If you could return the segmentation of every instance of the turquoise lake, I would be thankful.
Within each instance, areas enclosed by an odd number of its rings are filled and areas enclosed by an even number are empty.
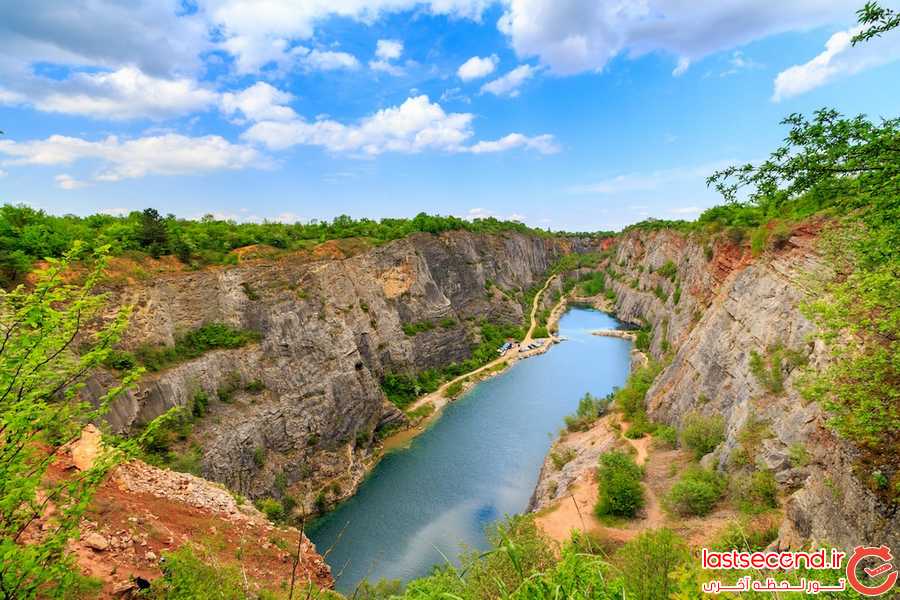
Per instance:
[[[333,546],[328,558],[340,592],[351,593],[362,579],[377,580],[382,578],[407,580],[428,574],[433,564],[444,562],[444,556],[454,559],[462,548],[481,549],[486,547],[485,527],[509,514],[522,513],[526,508],[551,441],[562,426],[564,416],[573,413],[585,391],[602,397],[625,382],[629,369],[630,341],[590,335],[591,330],[617,327],[620,323],[603,312],[573,307],[560,320],[560,335],[568,338],[543,355],[520,361],[503,373],[479,384],[447,408],[435,424],[404,449],[387,454],[352,498],[313,524],[307,531],[321,553]]]

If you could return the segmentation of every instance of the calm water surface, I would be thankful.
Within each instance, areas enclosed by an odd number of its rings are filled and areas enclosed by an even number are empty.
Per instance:
[[[428,574],[431,566],[444,560],[442,554],[454,559],[463,545],[480,549],[486,546],[485,527],[506,515],[524,512],[552,437],[562,425],[564,416],[573,412],[585,391],[602,396],[624,383],[628,373],[630,343],[624,340],[590,335],[591,330],[619,326],[615,319],[599,311],[577,308],[565,313],[560,322],[560,334],[568,338],[543,355],[521,361],[500,375],[479,384],[450,406],[433,426],[411,442],[411,447],[388,454],[368,477],[355,496],[315,523],[308,533],[321,553],[335,545],[327,559],[335,575],[341,572],[337,590],[351,593],[360,580],[385,578],[406,580]]]

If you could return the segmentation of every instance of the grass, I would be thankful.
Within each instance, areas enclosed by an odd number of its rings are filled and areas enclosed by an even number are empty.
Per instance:
[[[218,349],[231,349],[238,348],[259,340],[261,336],[255,332],[238,328],[222,323],[210,323],[202,326],[177,338],[173,346],[143,346],[134,351],[134,359],[135,363],[142,365],[149,371],[159,371],[173,365],[195,359],[210,351]],[[121,354],[118,360],[122,360]]]

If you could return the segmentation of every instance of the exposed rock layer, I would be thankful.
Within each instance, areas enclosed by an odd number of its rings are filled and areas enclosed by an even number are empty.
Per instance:
[[[513,233],[486,235],[457,231],[439,235],[416,234],[346,259],[259,261],[236,267],[169,276],[121,291],[119,301],[136,307],[123,345],[172,344],[178,335],[210,322],[224,322],[261,333],[261,342],[240,349],[213,351],[195,360],[147,376],[114,406],[109,420],[118,431],[138,427],[175,406],[187,406],[199,391],[213,399],[210,412],[195,428],[194,441],[202,446],[202,475],[252,497],[279,495],[286,487],[311,511],[317,495],[330,502],[352,494],[365,473],[364,463],[377,427],[406,418],[385,401],[378,382],[386,372],[417,371],[466,359],[477,342],[480,321],[523,323],[522,292],[543,282],[546,271],[563,252],[587,250],[581,242]],[[402,325],[431,322],[432,329],[406,336]],[[100,377],[91,382],[91,392],[99,394],[105,381]]]
[[[801,313],[800,306],[806,296],[804,281],[822,267],[814,250],[815,232],[798,230],[784,247],[753,260],[745,248],[696,240],[671,231],[627,233],[618,245],[612,268],[620,274],[611,284],[617,295],[615,310],[621,319],[635,322],[645,319],[653,326],[651,353],[659,359],[671,348],[673,358],[656,379],[646,398],[651,419],[677,426],[692,412],[723,415],[726,423],[726,441],[705,461],[725,469],[739,443],[738,434],[751,419],[767,423],[769,436],[755,458],[759,466],[772,470],[787,499],[778,545],[795,548],[811,540],[850,549],[858,544],[900,547],[900,513],[895,506],[886,506],[854,473],[856,450],[826,427],[826,416],[818,405],[805,403],[797,390],[797,379],[802,369],[783,362],[784,392],[773,393],[754,375],[750,365],[753,350],[764,358],[775,344],[807,357],[814,368],[828,359],[823,346],[809,339],[815,328]],[[807,465],[790,460],[791,448],[804,448],[809,457]],[[667,277],[657,273],[669,260],[677,266],[677,276]],[[680,299],[674,302],[679,287]]]

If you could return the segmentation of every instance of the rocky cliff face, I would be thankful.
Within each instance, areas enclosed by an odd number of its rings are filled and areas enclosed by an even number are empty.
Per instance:
[[[612,284],[617,296],[615,309],[620,318],[637,322],[645,320],[653,326],[651,354],[660,360],[671,349],[671,362],[661,372],[647,396],[648,412],[654,420],[678,426],[690,412],[722,415],[726,423],[726,441],[706,461],[725,469],[739,444],[739,433],[751,420],[767,423],[767,436],[755,460],[773,472],[786,497],[785,514],[778,543],[782,548],[796,547],[810,540],[850,548],[859,544],[900,547],[900,513],[895,506],[886,506],[854,473],[856,450],[825,427],[826,416],[818,405],[804,403],[797,390],[797,380],[802,370],[793,360],[782,361],[783,391],[774,390],[758,378],[750,364],[753,351],[764,359],[778,346],[793,357],[804,357],[814,366],[828,359],[821,344],[810,341],[814,326],[801,314],[799,306],[806,297],[804,279],[821,267],[815,252],[815,231],[798,230],[782,248],[754,259],[742,248],[721,242],[715,244],[686,237],[672,231],[630,232],[619,242],[612,266],[618,275]],[[791,448],[805,448],[809,461],[790,460]],[[670,260],[678,270],[670,276],[662,267]]]
[[[123,345],[130,348],[145,344],[172,344],[177,335],[211,322],[224,322],[261,333],[260,343],[234,350],[218,350],[158,373],[149,374],[113,407],[109,422],[122,432],[145,423],[174,406],[186,406],[199,391],[213,399],[209,413],[194,429],[193,441],[202,447],[202,475],[252,497],[280,494],[286,488],[311,511],[314,498],[323,493],[329,502],[351,495],[362,478],[376,428],[385,422],[405,417],[385,401],[378,382],[385,373],[424,369],[466,359],[477,340],[480,320],[521,323],[524,317],[519,292],[542,282],[545,272],[562,253],[581,249],[579,243],[520,234],[477,235],[466,232],[449,232],[441,235],[416,234],[351,257],[307,256],[169,276],[119,291],[117,301],[136,307]],[[413,336],[406,335],[401,326],[428,321],[436,326]],[[91,382],[90,391],[98,394],[105,383],[102,376]]]

